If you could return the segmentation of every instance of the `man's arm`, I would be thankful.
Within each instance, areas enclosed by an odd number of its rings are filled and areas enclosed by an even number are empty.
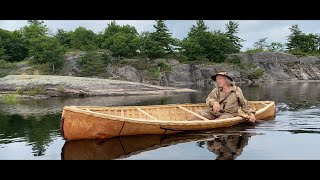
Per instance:
[[[250,106],[247,100],[244,96],[241,89],[238,87],[239,98],[239,102],[242,110],[243,111],[247,114],[249,115],[249,121],[254,122],[255,122],[256,118],[255,117],[255,112]]]
[[[206,103],[208,107],[213,107],[214,103],[214,102],[218,102],[217,95],[217,90],[215,87],[215,90],[214,88],[208,96],[206,100]]]
[[[219,100],[217,96],[217,94],[218,88],[214,88],[216,89],[213,89],[211,93],[208,96],[206,100],[206,103],[208,107],[210,107],[214,113],[219,112],[220,108]]]

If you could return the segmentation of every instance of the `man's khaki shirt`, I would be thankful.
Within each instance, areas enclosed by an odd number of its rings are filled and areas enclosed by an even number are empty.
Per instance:
[[[247,114],[252,113],[250,112],[255,113],[255,111],[249,105],[247,100],[244,96],[241,89],[233,84],[232,90],[231,88],[230,94],[220,105],[221,109],[225,111],[225,112],[229,112],[237,114],[239,109],[241,108],[241,110]],[[224,98],[228,93],[223,92],[222,88],[214,88],[208,96],[206,100],[206,103],[210,109],[211,111],[214,102],[219,102],[224,99]]]

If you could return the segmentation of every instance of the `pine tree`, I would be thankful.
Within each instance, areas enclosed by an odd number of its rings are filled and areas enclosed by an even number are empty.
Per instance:
[[[172,35],[167,27],[164,22],[164,20],[156,20],[156,25],[154,25],[154,27],[156,30],[156,31],[152,33],[152,39],[160,44],[161,47],[158,48],[164,48],[167,54],[168,53],[173,52],[173,50],[171,46],[174,42],[174,41],[171,35]]]
[[[226,23],[226,30],[227,30],[226,34],[230,39],[232,43],[233,43],[236,48],[237,51],[234,53],[239,52],[240,52],[241,48],[242,47],[241,42],[245,41],[244,40],[234,34],[237,34],[239,30],[239,24],[237,22],[233,21],[229,21],[227,25]]]
[[[183,54],[190,60],[194,60],[207,59],[214,62],[223,62],[225,58],[225,54],[236,53],[234,52],[239,52],[240,47],[235,45],[231,40],[230,35],[234,36],[235,43],[238,39],[233,34],[237,32],[238,30],[237,24],[232,23],[232,28],[230,28],[229,35],[220,31],[208,31],[208,27],[205,24],[203,20],[198,20],[195,25],[192,26],[189,33],[187,38],[185,38],[182,42]]]
[[[293,25],[290,29],[291,33],[288,37],[288,41],[287,45],[288,51],[294,54],[315,53],[319,49],[318,42],[318,35],[310,33],[311,34],[306,34],[301,31],[298,26],[299,25]]]
[[[196,23],[196,25],[193,25],[191,28],[189,34],[188,32],[188,37],[198,37],[207,32],[208,32],[208,28],[205,24],[203,20],[198,20]]]
[[[301,35],[303,35],[302,31],[299,29],[298,25],[293,25],[290,29],[291,33],[288,37],[288,43],[286,44],[289,52],[292,51],[294,51],[299,49],[299,45],[301,44],[300,39],[301,41]]]

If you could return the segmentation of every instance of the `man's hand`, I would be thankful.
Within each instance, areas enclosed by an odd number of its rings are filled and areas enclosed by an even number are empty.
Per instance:
[[[212,109],[214,113],[216,113],[220,111],[220,104],[218,102],[214,102]]]
[[[248,120],[253,123],[256,121],[256,118],[254,113],[250,113],[249,115],[249,119]]]

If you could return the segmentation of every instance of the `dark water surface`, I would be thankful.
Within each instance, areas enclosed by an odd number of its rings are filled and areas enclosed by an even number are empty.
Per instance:
[[[53,98],[45,100],[37,100],[23,101],[14,105],[0,104],[0,159],[47,159],[51,160],[72,159],[207,159],[211,160],[220,159],[234,159],[238,160],[247,159],[320,159],[320,82],[287,82],[285,83],[267,83],[256,85],[239,84],[248,100],[271,100],[276,102],[277,115],[274,120],[261,122],[254,125],[250,124],[241,124],[234,127],[217,129],[210,131],[203,131],[164,136],[154,135],[135,136],[100,140],[94,140],[64,141],[60,133],[60,120],[63,107],[67,105],[91,105],[95,106],[144,105],[187,103],[203,103],[214,86],[199,87],[193,86],[189,88],[197,89],[198,93],[163,96],[130,96],[108,97],[68,98]]]

